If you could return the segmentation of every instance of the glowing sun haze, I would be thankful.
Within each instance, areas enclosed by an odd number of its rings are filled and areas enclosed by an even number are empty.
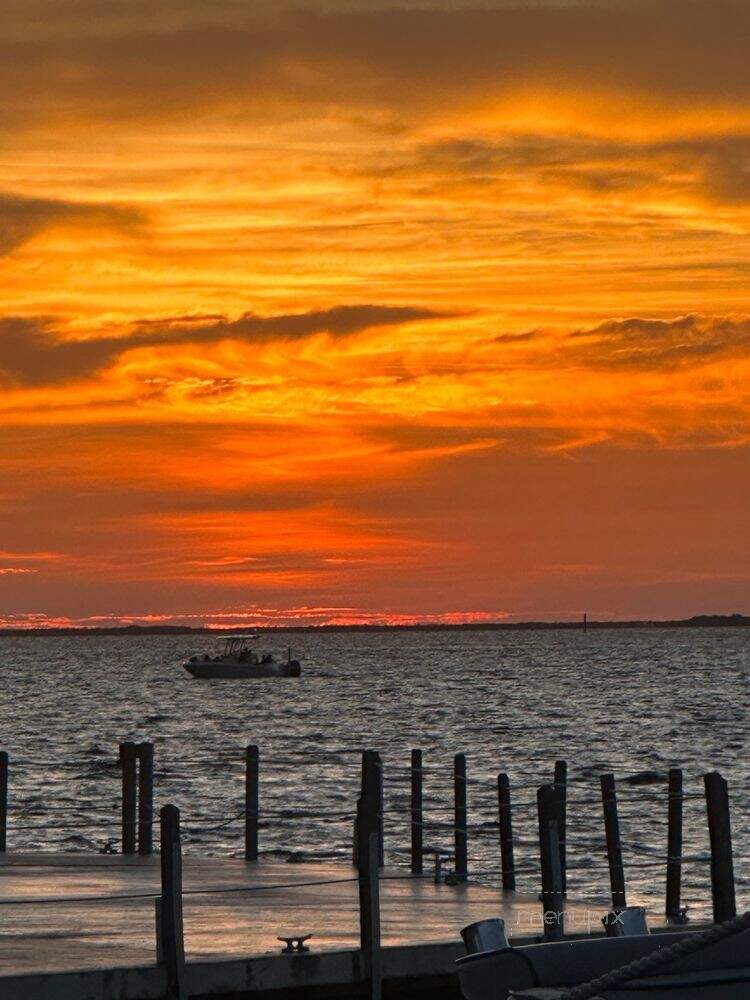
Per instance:
[[[750,452],[750,8],[745,0],[593,0],[247,3],[230,0],[4,0],[0,57],[0,624],[147,621],[225,624],[484,620],[578,616],[665,617],[748,609]]]

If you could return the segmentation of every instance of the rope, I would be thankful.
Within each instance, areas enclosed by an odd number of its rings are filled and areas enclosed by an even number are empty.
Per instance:
[[[220,822],[214,826],[206,828],[194,828],[189,824],[187,824],[188,837],[198,834],[212,833],[224,829],[245,816],[244,809],[243,811],[234,816]]]
[[[600,992],[616,989],[631,981],[644,978],[671,962],[697,953],[718,942],[750,929],[750,910],[740,916],[702,932],[688,937],[675,944],[629,963],[619,968],[563,993],[559,1000],[595,1000]]]
[[[359,881],[358,876],[348,878],[279,884],[252,886],[239,886],[186,890],[181,894],[185,896],[234,893],[272,891],[293,888],[301,888],[353,883]]]
[[[119,894],[96,896],[50,897],[14,899],[0,899],[0,906],[33,905],[79,904],[152,899],[161,897],[161,892],[133,894]],[[183,890],[182,897],[200,895],[271,891],[286,889],[322,886],[358,882],[358,877],[352,878],[253,886],[210,887],[205,889]]]
[[[106,896],[91,896],[34,898],[12,899],[0,899],[0,906],[35,905],[59,904],[98,903],[122,900],[127,901],[157,898],[162,893],[148,893],[146,894],[118,894]]]
[[[643,856],[654,858],[659,863],[671,862],[684,863],[708,863],[712,860],[710,855],[688,855],[674,856],[670,855],[662,856],[647,848],[621,844],[620,847],[629,852]]]

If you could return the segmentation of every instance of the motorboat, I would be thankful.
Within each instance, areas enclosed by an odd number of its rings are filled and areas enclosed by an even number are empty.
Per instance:
[[[464,936],[469,954],[456,962],[464,1000],[564,1000],[570,996],[611,1000],[727,1000],[750,996],[750,915],[745,915],[743,927],[741,917],[727,924],[700,930],[665,928],[652,934],[646,929],[598,937],[575,938],[512,946],[505,940],[486,941],[479,934],[477,952],[469,948],[470,937]]]
[[[256,653],[250,645],[258,639],[256,635],[223,636],[223,646],[218,655],[194,655],[184,662],[183,666],[193,677],[201,679],[246,679],[299,677],[301,673],[300,661],[292,658],[290,649],[286,660],[279,659],[270,653]]]

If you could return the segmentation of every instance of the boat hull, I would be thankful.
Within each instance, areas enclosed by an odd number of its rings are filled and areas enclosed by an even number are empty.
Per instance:
[[[230,680],[299,677],[301,673],[299,661],[262,663],[246,663],[235,661],[197,660],[184,662],[184,668],[196,679],[219,679]]]
[[[510,997],[526,1000],[557,1000],[573,987],[589,981],[688,937],[696,931],[669,931],[646,935],[586,939],[536,944],[474,954],[458,960],[457,967],[464,1000],[506,1000]],[[601,991],[602,1000],[645,1000],[650,997],[663,997],[667,1000],[698,1000],[721,1000],[748,995],[750,930],[718,943],[696,955],[672,961],[660,974],[640,981],[636,989],[621,988],[617,991]]]

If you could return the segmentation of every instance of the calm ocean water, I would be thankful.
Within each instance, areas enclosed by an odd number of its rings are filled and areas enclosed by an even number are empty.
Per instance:
[[[179,667],[182,658],[215,645],[210,637],[0,638],[4,689],[0,743],[11,755],[9,849],[93,850],[118,837],[119,796],[118,740],[151,738],[156,746],[156,804],[174,802],[182,809],[187,851],[239,855],[242,844],[242,821],[230,821],[243,807],[243,746],[254,741],[261,746],[262,850],[325,859],[351,857],[351,817],[359,776],[359,751],[366,746],[381,750],[385,762],[387,851],[391,862],[407,864],[410,747],[425,751],[426,850],[452,850],[452,754],[464,750],[469,762],[470,865],[478,872],[499,869],[494,782],[498,771],[508,771],[514,787],[517,867],[534,865],[538,851],[533,787],[551,779],[555,758],[569,761],[569,891],[572,896],[605,895],[607,886],[598,775],[611,769],[621,779],[646,770],[685,769],[685,855],[704,857],[708,847],[701,775],[719,768],[731,784],[738,898],[748,900],[750,803],[747,712],[750,705],[750,629],[579,631],[275,634],[261,644],[280,653],[290,644],[303,662],[303,677],[286,681],[204,682],[193,680]],[[666,829],[665,784],[636,785],[618,783],[630,902],[646,902],[655,916],[662,912]],[[698,860],[684,869],[684,896],[694,916],[708,913],[707,865]],[[537,875],[519,877],[519,889],[537,890]]]

